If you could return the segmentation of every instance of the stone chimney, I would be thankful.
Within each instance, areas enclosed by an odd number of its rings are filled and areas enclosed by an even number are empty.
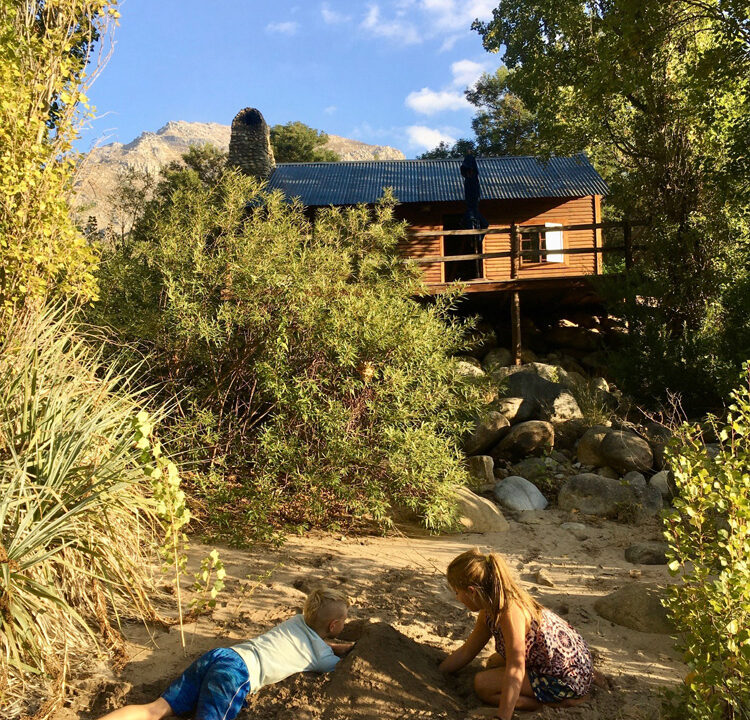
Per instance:
[[[255,176],[263,180],[267,179],[276,165],[270,140],[270,130],[261,113],[256,108],[245,108],[236,115],[232,123],[228,159],[228,165],[237,167],[245,174]]]

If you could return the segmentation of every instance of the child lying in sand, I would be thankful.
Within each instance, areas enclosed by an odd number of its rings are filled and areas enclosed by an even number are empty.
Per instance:
[[[312,592],[306,600],[302,615],[296,615],[262,635],[230,648],[218,648],[201,655],[156,701],[143,705],[129,705],[107,715],[100,720],[159,720],[165,716],[191,714],[195,720],[233,720],[241,710],[248,693],[255,693],[263,686],[278,682],[297,672],[327,672],[332,670],[340,657],[350,650],[354,643],[337,643],[330,641],[341,632],[347,618],[349,602],[345,594],[333,589],[321,589]]]
[[[484,702],[498,706],[496,717],[502,720],[511,720],[514,709],[535,710],[546,704],[569,706],[586,700],[593,676],[591,655],[585,642],[578,633],[559,617],[536,602],[513,578],[505,561],[497,554],[484,555],[475,548],[456,557],[448,567],[447,578],[458,599],[472,612],[479,612],[475,626],[467,641],[443,661],[439,668],[445,673],[452,673],[466,666],[494,636],[496,651],[486,669],[477,673],[474,680],[475,691]]]

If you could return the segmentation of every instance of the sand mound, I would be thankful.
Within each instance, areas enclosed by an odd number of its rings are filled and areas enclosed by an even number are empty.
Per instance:
[[[403,718],[428,718],[455,720],[465,717],[466,709],[461,699],[452,694],[438,668],[442,653],[433,647],[422,645],[383,622],[350,624],[344,638],[357,639],[355,647],[341,662],[327,680],[313,676],[297,676],[275,686],[261,690],[252,700],[243,718],[247,720],[285,720],[292,717],[308,720],[397,720]]]

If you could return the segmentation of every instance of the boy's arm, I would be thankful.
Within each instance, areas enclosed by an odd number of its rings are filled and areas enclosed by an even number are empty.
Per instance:
[[[342,657],[348,653],[354,646],[355,642],[333,642],[326,640],[325,642],[330,646],[336,656]]]

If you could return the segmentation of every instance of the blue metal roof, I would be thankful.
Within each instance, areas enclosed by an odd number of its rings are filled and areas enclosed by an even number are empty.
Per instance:
[[[281,189],[289,198],[298,197],[307,206],[350,205],[360,203],[374,203],[382,196],[384,187],[392,187],[396,198],[402,203],[464,201],[464,185],[460,170],[462,159],[359,161],[278,164],[269,178],[269,189]],[[552,157],[545,161],[532,156],[514,157],[477,158],[482,199],[524,199],[558,197],[577,197],[608,193],[608,187],[583,154],[570,157]]]

